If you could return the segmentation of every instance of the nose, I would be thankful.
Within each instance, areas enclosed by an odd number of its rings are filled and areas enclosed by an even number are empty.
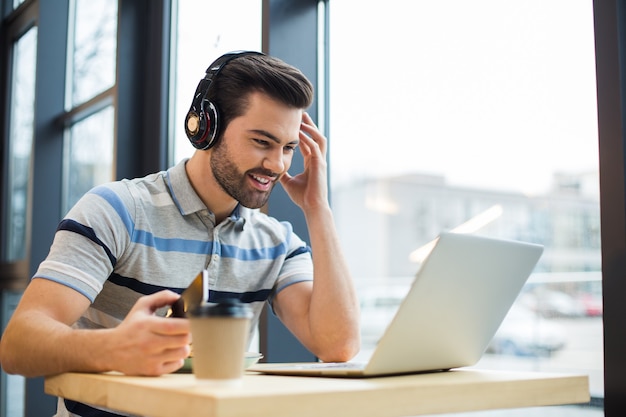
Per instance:
[[[281,149],[277,149],[267,154],[263,162],[263,167],[277,174],[281,174],[286,171],[289,167],[291,158],[283,153]]]

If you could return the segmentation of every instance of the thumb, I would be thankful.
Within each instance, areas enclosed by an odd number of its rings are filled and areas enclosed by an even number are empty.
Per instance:
[[[180,295],[172,291],[168,290],[163,290],[156,293],[150,295],[144,296],[139,298],[136,303],[132,310],[141,311],[147,314],[152,314],[158,309],[172,304],[181,297]]]

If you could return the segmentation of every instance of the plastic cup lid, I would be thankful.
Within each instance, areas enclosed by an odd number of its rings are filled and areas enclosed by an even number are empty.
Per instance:
[[[236,299],[225,299],[215,303],[207,303],[201,304],[188,313],[190,317],[200,317],[215,316],[224,317],[247,318],[252,318],[252,312],[248,304],[243,303]]]

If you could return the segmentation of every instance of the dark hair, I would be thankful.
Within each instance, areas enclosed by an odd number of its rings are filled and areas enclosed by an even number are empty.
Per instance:
[[[300,70],[288,64],[277,58],[265,55],[245,55],[232,60],[226,64],[217,76],[208,92],[207,97],[218,109],[221,128],[219,136],[223,134],[225,128],[233,119],[245,114],[249,104],[249,95],[254,92],[261,92],[289,107],[304,109],[308,108],[313,100],[313,86]]]

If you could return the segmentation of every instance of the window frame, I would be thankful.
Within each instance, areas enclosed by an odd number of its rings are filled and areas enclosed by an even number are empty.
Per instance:
[[[626,389],[623,383],[623,376],[626,371],[626,360],[623,354],[626,349],[626,341],[622,336],[626,307],[623,297],[626,292],[626,161],[625,145],[626,135],[622,121],[626,119],[626,67],[624,63],[626,58],[626,47],[623,42],[626,37],[626,5],[623,1],[609,0],[593,0],[596,55],[596,70],[600,164],[600,197],[602,276],[604,311],[603,315],[604,345],[604,409],[606,417],[617,417],[626,413]]]
[[[2,99],[0,103],[0,127],[3,139],[0,157],[2,161],[2,166],[0,170],[0,178],[2,203],[0,207],[0,224],[4,225],[8,221],[9,211],[9,179],[10,137],[10,115],[9,102],[12,93],[11,89],[13,64],[12,60],[13,48],[16,41],[34,27],[38,26],[38,3],[34,1],[26,1],[14,10],[11,9],[12,3],[8,4],[2,9],[6,18],[0,28],[1,50],[0,63],[5,71],[0,71],[0,95]],[[0,228],[0,288],[4,287],[15,290],[24,289],[25,281],[28,277],[31,239],[32,218],[27,207],[26,221],[25,256],[22,260],[4,261],[4,255],[7,251],[9,233],[4,227]],[[32,205],[33,182],[31,177],[27,186],[28,192],[28,205]],[[31,154],[31,167],[35,156]]]

